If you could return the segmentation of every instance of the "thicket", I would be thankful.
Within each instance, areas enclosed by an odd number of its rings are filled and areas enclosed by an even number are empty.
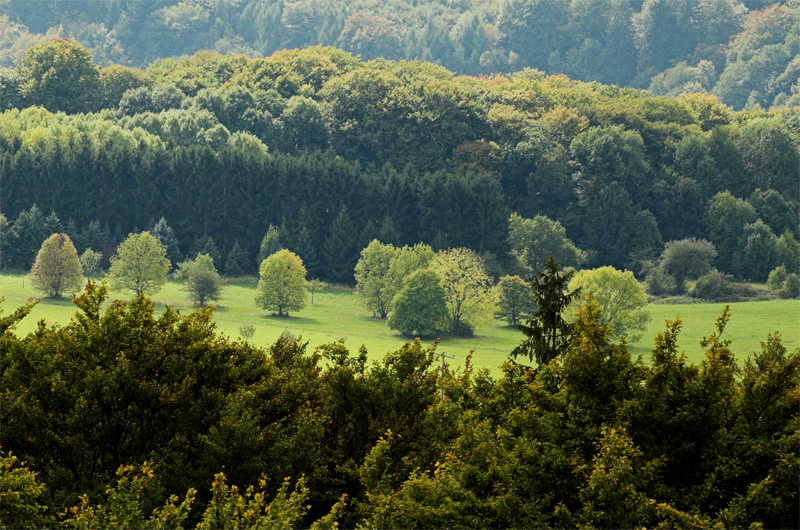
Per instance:
[[[310,353],[300,339],[281,338],[265,351],[217,335],[209,308],[184,316],[170,309],[157,316],[152,302],[143,297],[104,306],[106,288],[91,283],[75,301],[79,311],[67,326],[44,324],[24,338],[13,335],[13,327],[30,311],[30,304],[0,318],[0,364],[3,448],[0,476],[5,527],[154,526],[197,528],[231,526],[300,527],[318,521],[320,527],[465,527],[740,527],[797,528],[800,479],[798,396],[800,351],[787,352],[777,335],[769,335],[760,351],[739,362],[723,333],[730,314],[725,311],[703,344],[707,355],[699,365],[688,364],[678,346],[680,320],[670,323],[656,339],[649,363],[631,357],[626,345],[613,342],[596,305],[584,307],[558,353],[534,369],[506,362],[498,379],[470,367],[440,370],[436,346],[423,347],[418,340],[368,365],[365,350],[352,355],[341,342],[325,345]]]
[[[45,105],[5,111],[0,117],[0,178],[4,191],[0,232],[4,266],[28,270],[42,241],[53,233],[68,233],[81,254],[88,248],[103,252],[106,260],[126,234],[150,228],[173,255],[205,253],[231,271],[257,272],[260,244],[272,226],[279,244],[301,256],[310,276],[350,284],[359,253],[373,238],[399,246],[425,242],[437,250],[463,246],[479,252],[495,277],[515,271],[515,254],[534,263],[546,256],[539,247],[556,236],[584,267],[612,266],[642,272],[645,262],[656,262],[667,242],[692,238],[709,240],[718,251],[713,265],[722,272],[763,282],[774,267],[800,262],[797,179],[800,114],[797,107],[775,111],[733,113],[710,95],[694,94],[675,98],[653,97],[642,91],[575,81],[531,70],[490,78],[459,77],[431,63],[376,61],[365,63],[332,47],[285,51],[257,60],[206,52],[176,62],[169,68],[95,68],[90,55],[76,44],[56,41],[31,48],[25,58],[32,68],[15,71],[20,93],[1,100],[6,107]],[[511,213],[534,222],[516,222],[527,241],[512,238]],[[77,84],[87,99],[58,99]],[[46,86],[32,73],[52,66]],[[82,67],[68,66],[59,57],[70,57]]]

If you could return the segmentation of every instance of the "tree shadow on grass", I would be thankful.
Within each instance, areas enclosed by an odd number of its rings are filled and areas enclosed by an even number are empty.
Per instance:
[[[298,325],[316,325],[320,323],[319,320],[302,316],[288,315],[280,316],[276,314],[260,314],[260,318],[276,324],[300,326]]]
[[[34,299],[39,301],[39,303],[43,305],[47,305],[67,307],[75,307],[72,301],[70,296],[63,296],[58,298],[42,297],[34,297]]]

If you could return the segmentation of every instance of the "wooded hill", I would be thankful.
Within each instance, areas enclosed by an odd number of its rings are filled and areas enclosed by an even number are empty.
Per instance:
[[[511,212],[530,218],[541,214],[564,225],[568,237],[585,252],[584,266],[614,265],[640,272],[645,263],[657,259],[667,241],[692,237],[709,239],[716,246],[718,270],[762,282],[778,264],[796,271],[798,256],[797,176],[800,115],[798,108],[733,113],[711,95],[693,94],[670,98],[525,70],[509,76],[464,77],[425,62],[362,61],[333,47],[283,51],[263,60],[205,52],[183,59],[158,61],[144,70],[119,66],[97,67],[85,47],[57,40],[29,49],[21,67],[7,75],[1,100],[7,111],[0,116],[0,177],[3,186],[2,223],[4,265],[28,270],[42,241],[53,232],[67,231],[82,253],[85,248],[103,249],[107,256],[129,232],[153,228],[162,216],[175,232],[173,263],[183,254],[211,252],[221,267],[236,246],[245,270],[256,272],[258,246],[270,224],[280,229],[283,246],[302,256],[310,275],[350,284],[358,254],[372,238],[399,245],[426,242],[435,249],[466,247],[479,251],[496,276],[510,267],[507,237]]]
[[[552,74],[565,74],[574,79],[648,89],[659,95],[709,91],[734,109],[800,105],[797,80],[800,73],[800,4],[795,0],[393,0],[376,3],[368,0],[239,0],[216,2],[205,0],[162,0],[143,2],[135,0],[1,0],[0,14],[0,66],[18,66],[28,47],[58,37],[75,40],[90,49],[99,63],[143,67],[158,59],[192,54],[205,48],[262,58],[284,48],[302,48],[315,45],[335,46],[366,59],[418,59],[436,63],[460,74],[510,73],[530,66]]]

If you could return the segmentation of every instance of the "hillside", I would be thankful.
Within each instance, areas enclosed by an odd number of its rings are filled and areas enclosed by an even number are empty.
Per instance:
[[[624,267],[643,275],[669,241],[703,237],[716,246],[716,268],[741,278],[763,282],[778,264],[796,271],[798,258],[797,180],[800,110],[795,108],[735,113],[709,95],[695,94],[671,98],[526,70],[508,76],[462,77],[427,62],[362,61],[333,47],[283,51],[261,60],[206,51],[181,60],[163,59],[142,69],[94,64],[90,52],[74,43],[55,41],[30,48],[21,67],[10,73],[2,101],[8,110],[0,116],[0,177],[3,187],[3,227],[15,229],[3,238],[5,266],[28,271],[42,240],[54,231],[67,230],[81,251],[101,248],[107,258],[127,233],[155,227],[160,218],[173,235],[171,260],[202,251],[212,254],[221,269],[237,246],[244,272],[255,273],[260,242],[271,224],[280,232],[281,244],[302,256],[310,276],[349,284],[360,252],[372,238],[398,245],[426,242],[435,249],[466,247],[479,251],[495,277],[510,270],[509,216],[512,212],[529,220],[539,216],[581,250],[574,265]]]
[[[530,67],[552,74],[565,74],[574,79],[649,89],[658,95],[710,91],[734,109],[797,105],[800,39],[800,5],[797,0],[505,0],[395,0],[377,3],[367,0],[341,0],[257,1],[161,0],[144,2],[133,0],[1,0],[0,5],[0,65],[11,67],[19,65],[27,47],[58,37],[77,41],[90,49],[99,63],[143,67],[158,59],[191,55],[201,50],[216,50],[224,54],[241,53],[253,58],[268,56],[279,50],[320,45],[338,47],[363,58],[416,59],[433,62],[460,74],[506,74]]]

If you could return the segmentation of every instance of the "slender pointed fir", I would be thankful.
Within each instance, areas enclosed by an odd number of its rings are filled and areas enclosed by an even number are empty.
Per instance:
[[[529,320],[516,326],[527,338],[510,353],[513,362],[521,356],[537,363],[540,367],[547,364],[556,357],[563,357],[567,350],[574,326],[564,319],[564,312],[571,302],[579,296],[580,288],[568,293],[567,286],[575,271],[563,272],[558,262],[550,254],[543,271],[535,270],[532,285],[533,296],[536,309]]]

